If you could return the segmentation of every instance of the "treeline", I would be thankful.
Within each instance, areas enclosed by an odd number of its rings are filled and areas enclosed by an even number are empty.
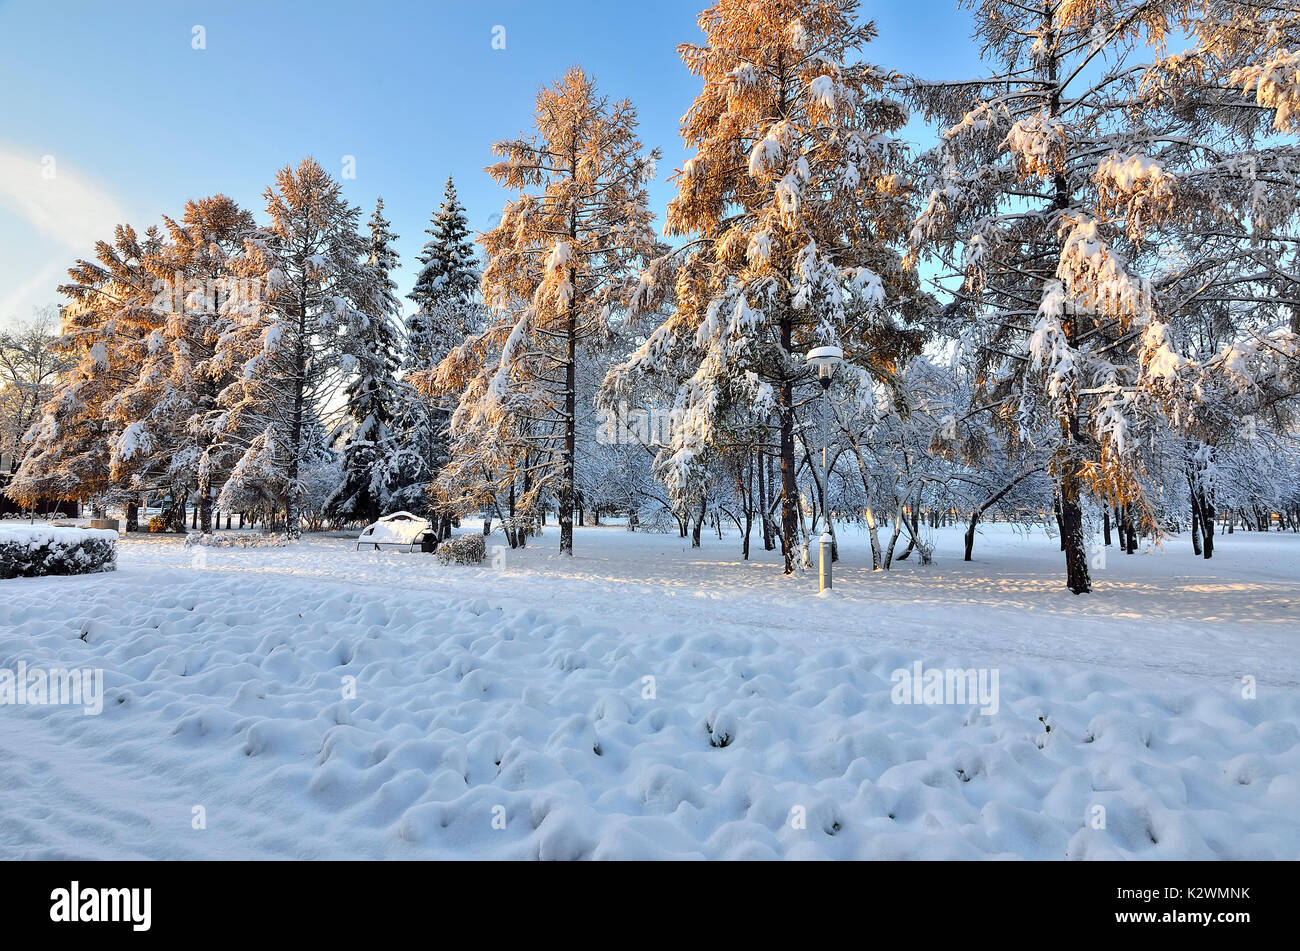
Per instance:
[[[71,301],[62,311],[62,331],[50,348],[61,371],[40,419],[28,430],[22,464],[7,487],[8,496],[30,505],[42,499],[79,499],[95,507],[122,504],[132,530],[141,504],[151,501],[166,506],[154,527],[183,531],[187,501],[195,501],[195,526],[210,532],[217,510],[281,525],[291,532],[332,522],[367,521],[403,503],[429,511],[426,488],[445,459],[445,411],[402,380],[402,369],[427,367],[447,352],[442,336],[465,337],[477,316],[470,289],[478,282],[465,214],[450,180],[442,207],[434,217],[412,299],[416,310],[403,324],[391,274],[399,263],[381,199],[363,227],[358,209],[345,203],[340,186],[312,159],[281,171],[265,196],[269,224],[259,227],[252,214],[223,194],[188,202],[181,216],[139,235],[129,224],[96,246],[95,261],[78,260],[61,292]]]
[[[660,232],[646,194],[660,155],[640,142],[634,105],[605,96],[579,67],[538,93],[535,128],[494,145],[489,175],[515,195],[475,250],[451,188],[421,258],[412,316],[402,322],[391,273],[397,262],[381,203],[366,226],[315,161],[283,170],[267,193],[266,226],[222,196],[190,203],[180,219],[140,236],[126,226],[73,269],[60,352],[73,364],[48,404],[9,493],[130,499],[146,489],[197,498],[204,525],[211,511],[280,510],[294,532],[311,509],[344,520],[420,505],[447,518],[482,511],[521,545],[550,508],[558,515],[560,550],[572,552],[575,512],[624,510],[646,527],[665,517],[683,533],[734,522],[747,546],[754,525],[796,571],[811,540],[847,517],[866,522],[877,568],[929,547],[922,513],[968,525],[968,558],[979,521],[996,516],[1047,520],[1060,533],[1070,591],[1089,591],[1089,539],[1116,531],[1129,551],[1139,537],[1188,530],[1207,557],[1225,511],[1297,518],[1295,409],[1300,311],[1300,144],[1300,13],[1244,0],[1061,0],[1036,6],[984,0],[969,9],[987,72],[963,81],[930,81],[869,63],[863,55],[876,30],[858,20],[857,0],[720,0],[700,16],[704,40],[678,49],[701,89],[681,123],[688,152]],[[938,144],[918,151],[900,133],[917,110],[933,125]],[[824,389],[804,356],[827,346],[844,355]],[[662,431],[614,423],[630,408],[671,421]]]

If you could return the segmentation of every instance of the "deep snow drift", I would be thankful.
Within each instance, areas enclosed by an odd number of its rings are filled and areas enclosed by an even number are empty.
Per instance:
[[[1214,561],[1197,560],[1177,538],[1164,551],[1125,556],[1111,548],[1093,596],[1068,595],[1055,541],[994,526],[978,539],[975,563],[962,564],[958,530],[941,530],[936,563],[871,574],[862,538],[846,537],[835,597],[817,598],[815,573],[783,580],[772,552],[741,563],[734,535],[693,552],[679,537],[631,534],[618,527],[578,529],[574,560],[555,554],[553,528],[525,552],[496,552],[496,567],[443,567],[422,553],[354,552],[351,538],[312,537],[290,548],[187,549],[179,539],[123,538],[116,574],[0,582],[0,669],[104,668],[103,714],[54,705],[0,705],[0,858],[473,857],[942,858],[1300,858],[1300,536],[1239,533],[1221,538]],[[897,703],[896,670],[964,669],[997,683],[995,713],[971,695],[956,703]]]

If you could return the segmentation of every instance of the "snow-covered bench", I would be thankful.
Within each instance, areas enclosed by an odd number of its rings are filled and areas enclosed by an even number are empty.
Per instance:
[[[432,527],[429,521],[404,511],[400,511],[383,517],[363,530],[357,541],[356,551],[365,545],[373,545],[374,550],[380,550],[382,546],[405,547],[408,552],[414,550],[416,545],[422,545],[426,535],[432,534]]]

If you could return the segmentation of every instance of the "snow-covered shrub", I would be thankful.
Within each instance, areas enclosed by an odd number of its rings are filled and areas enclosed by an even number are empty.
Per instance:
[[[50,575],[68,575],[115,570],[117,533],[110,530],[89,530],[38,525],[0,528],[0,578],[31,577]]]
[[[650,534],[664,534],[678,530],[679,526],[670,509],[662,505],[658,505],[647,509],[638,511],[634,530]]]
[[[442,565],[454,564],[463,565],[480,564],[485,560],[486,550],[484,537],[476,532],[450,538],[440,544],[436,551],[437,559]]]
[[[215,534],[193,532],[186,535],[185,543],[186,547],[199,546],[215,548],[269,548],[288,547],[290,540],[286,534],[265,534],[248,532]]]

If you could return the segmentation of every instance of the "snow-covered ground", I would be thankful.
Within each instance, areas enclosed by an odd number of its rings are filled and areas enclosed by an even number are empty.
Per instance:
[[[961,563],[959,529],[940,530],[935,564],[870,573],[864,538],[848,535],[833,597],[817,597],[815,573],[783,579],[773,552],[742,563],[734,535],[692,551],[685,540],[610,527],[578,529],[575,559],[560,558],[553,527],[529,550],[499,552],[495,567],[440,567],[429,554],[355,551],[349,539],[311,536],[292,548],[193,549],[177,538],[125,537],[115,574],[0,581],[0,669],[103,668],[105,701],[99,716],[66,706],[0,705],[0,858],[542,857],[873,858],[1300,858],[1300,535],[1239,533],[1221,538],[1213,562],[1195,559],[1185,538],[1160,551],[1126,556],[1111,548],[1091,596],[1068,595],[1055,541],[993,525],[978,538],[974,563]],[[993,703],[899,703],[896,670],[972,670],[998,686]]]

